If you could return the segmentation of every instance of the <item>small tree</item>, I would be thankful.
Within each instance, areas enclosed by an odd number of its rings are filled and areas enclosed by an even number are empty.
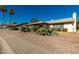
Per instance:
[[[15,22],[13,22],[13,24],[18,24]]]
[[[38,19],[34,18],[32,18],[31,23],[38,22]]]

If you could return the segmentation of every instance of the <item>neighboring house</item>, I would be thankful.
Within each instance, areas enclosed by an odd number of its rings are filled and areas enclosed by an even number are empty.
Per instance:
[[[1,23],[0,28],[5,28],[7,26],[2,24]]]
[[[7,28],[12,27],[17,27],[17,25],[15,24],[7,24],[6,26]]]
[[[76,13],[73,13],[73,16],[70,18],[61,19],[48,21],[47,23],[51,24],[50,25],[50,27],[55,28],[62,28],[60,29],[65,28],[67,28],[67,32],[76,32]]]

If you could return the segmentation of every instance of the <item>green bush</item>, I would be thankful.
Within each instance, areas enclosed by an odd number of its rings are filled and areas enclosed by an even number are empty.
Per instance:
[[[1,25],[0,29],[4,29]]]
[[[67,28],[63,28],[62,31],[67,32]]]
[[[53,31],[61,31],[61,28],[53,28]]]
[[[61,28],[63,29],[59,28],[53,28],[53,31],[62,31],[67,32],[67,28]]]
[[[56,31],[61,31],[61,28],[56,28]]]
[[[32,30],[27,26],[28,27],[21,27],[20,31],[27,32]]]
[[[52,30],[48,27],[50,26],[46,26],[46,25],[42,27],[40,27],[37,31],[37,33],[44,36],[47,35],[51,35],[52,34]]]
[[[41,27],[39,26],[33,26],[31,29],[31,30],[36,31]]]
[[[15,27],[10,27],[10,30],[19,30],[19,28]]]
[[[21,27],[20,31],[26,32],[24,31],[26,31],[26,27]]]
[[[38,34],[45,36],[46,35],[56,34],[56,30],[55,32],[54,30],[49,27],[51,26],[42,25],[44,26],[39,26],[27,27],[21,27],[21,29],[20,30],[24,32],[27,31],[33,31]]]
[[[27,31],[27,32],[32,30],[28,27],[26,27],[25,31]]]

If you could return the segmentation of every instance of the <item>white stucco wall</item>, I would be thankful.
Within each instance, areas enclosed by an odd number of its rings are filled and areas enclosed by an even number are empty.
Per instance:
[[[73,32],[74,31],[72,22],[71,24],[64,24],[64,28],[67,28],[69,30],[66,32]]]
[[[74,22],[74,31],[72,32],[76,32],[76,12],[74,12],[72,16],[73,16]]]
[[[72,15],[72,19],[74,20],[73,25],[72,23],[70,24],[64,24],[64,28],[68,28],[68,32],[76,32],[76,14],[75,11]]]

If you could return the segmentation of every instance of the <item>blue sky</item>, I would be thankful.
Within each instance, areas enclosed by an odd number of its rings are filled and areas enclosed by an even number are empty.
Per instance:
[[[48,21],[52,19],[59,19],[72,17],[72,13],[75,12],[77,13],[77,19],[79,19],[79,6],[77,5],[5,5],[5,8],[9,10],[10,8],[14,9],[15,13],[13,16],[13,18],[12,18],[15,22],[20,23],[31,22],[29,21],[33,18],[36,18],[40,21]],[[9,19],[10,17],[8,16],[10,15],[6,13],[6,23],[9,23]],[[1,12],[0,14],[0,20],[1,18],[0,23],[3,21],[3,16]]]

